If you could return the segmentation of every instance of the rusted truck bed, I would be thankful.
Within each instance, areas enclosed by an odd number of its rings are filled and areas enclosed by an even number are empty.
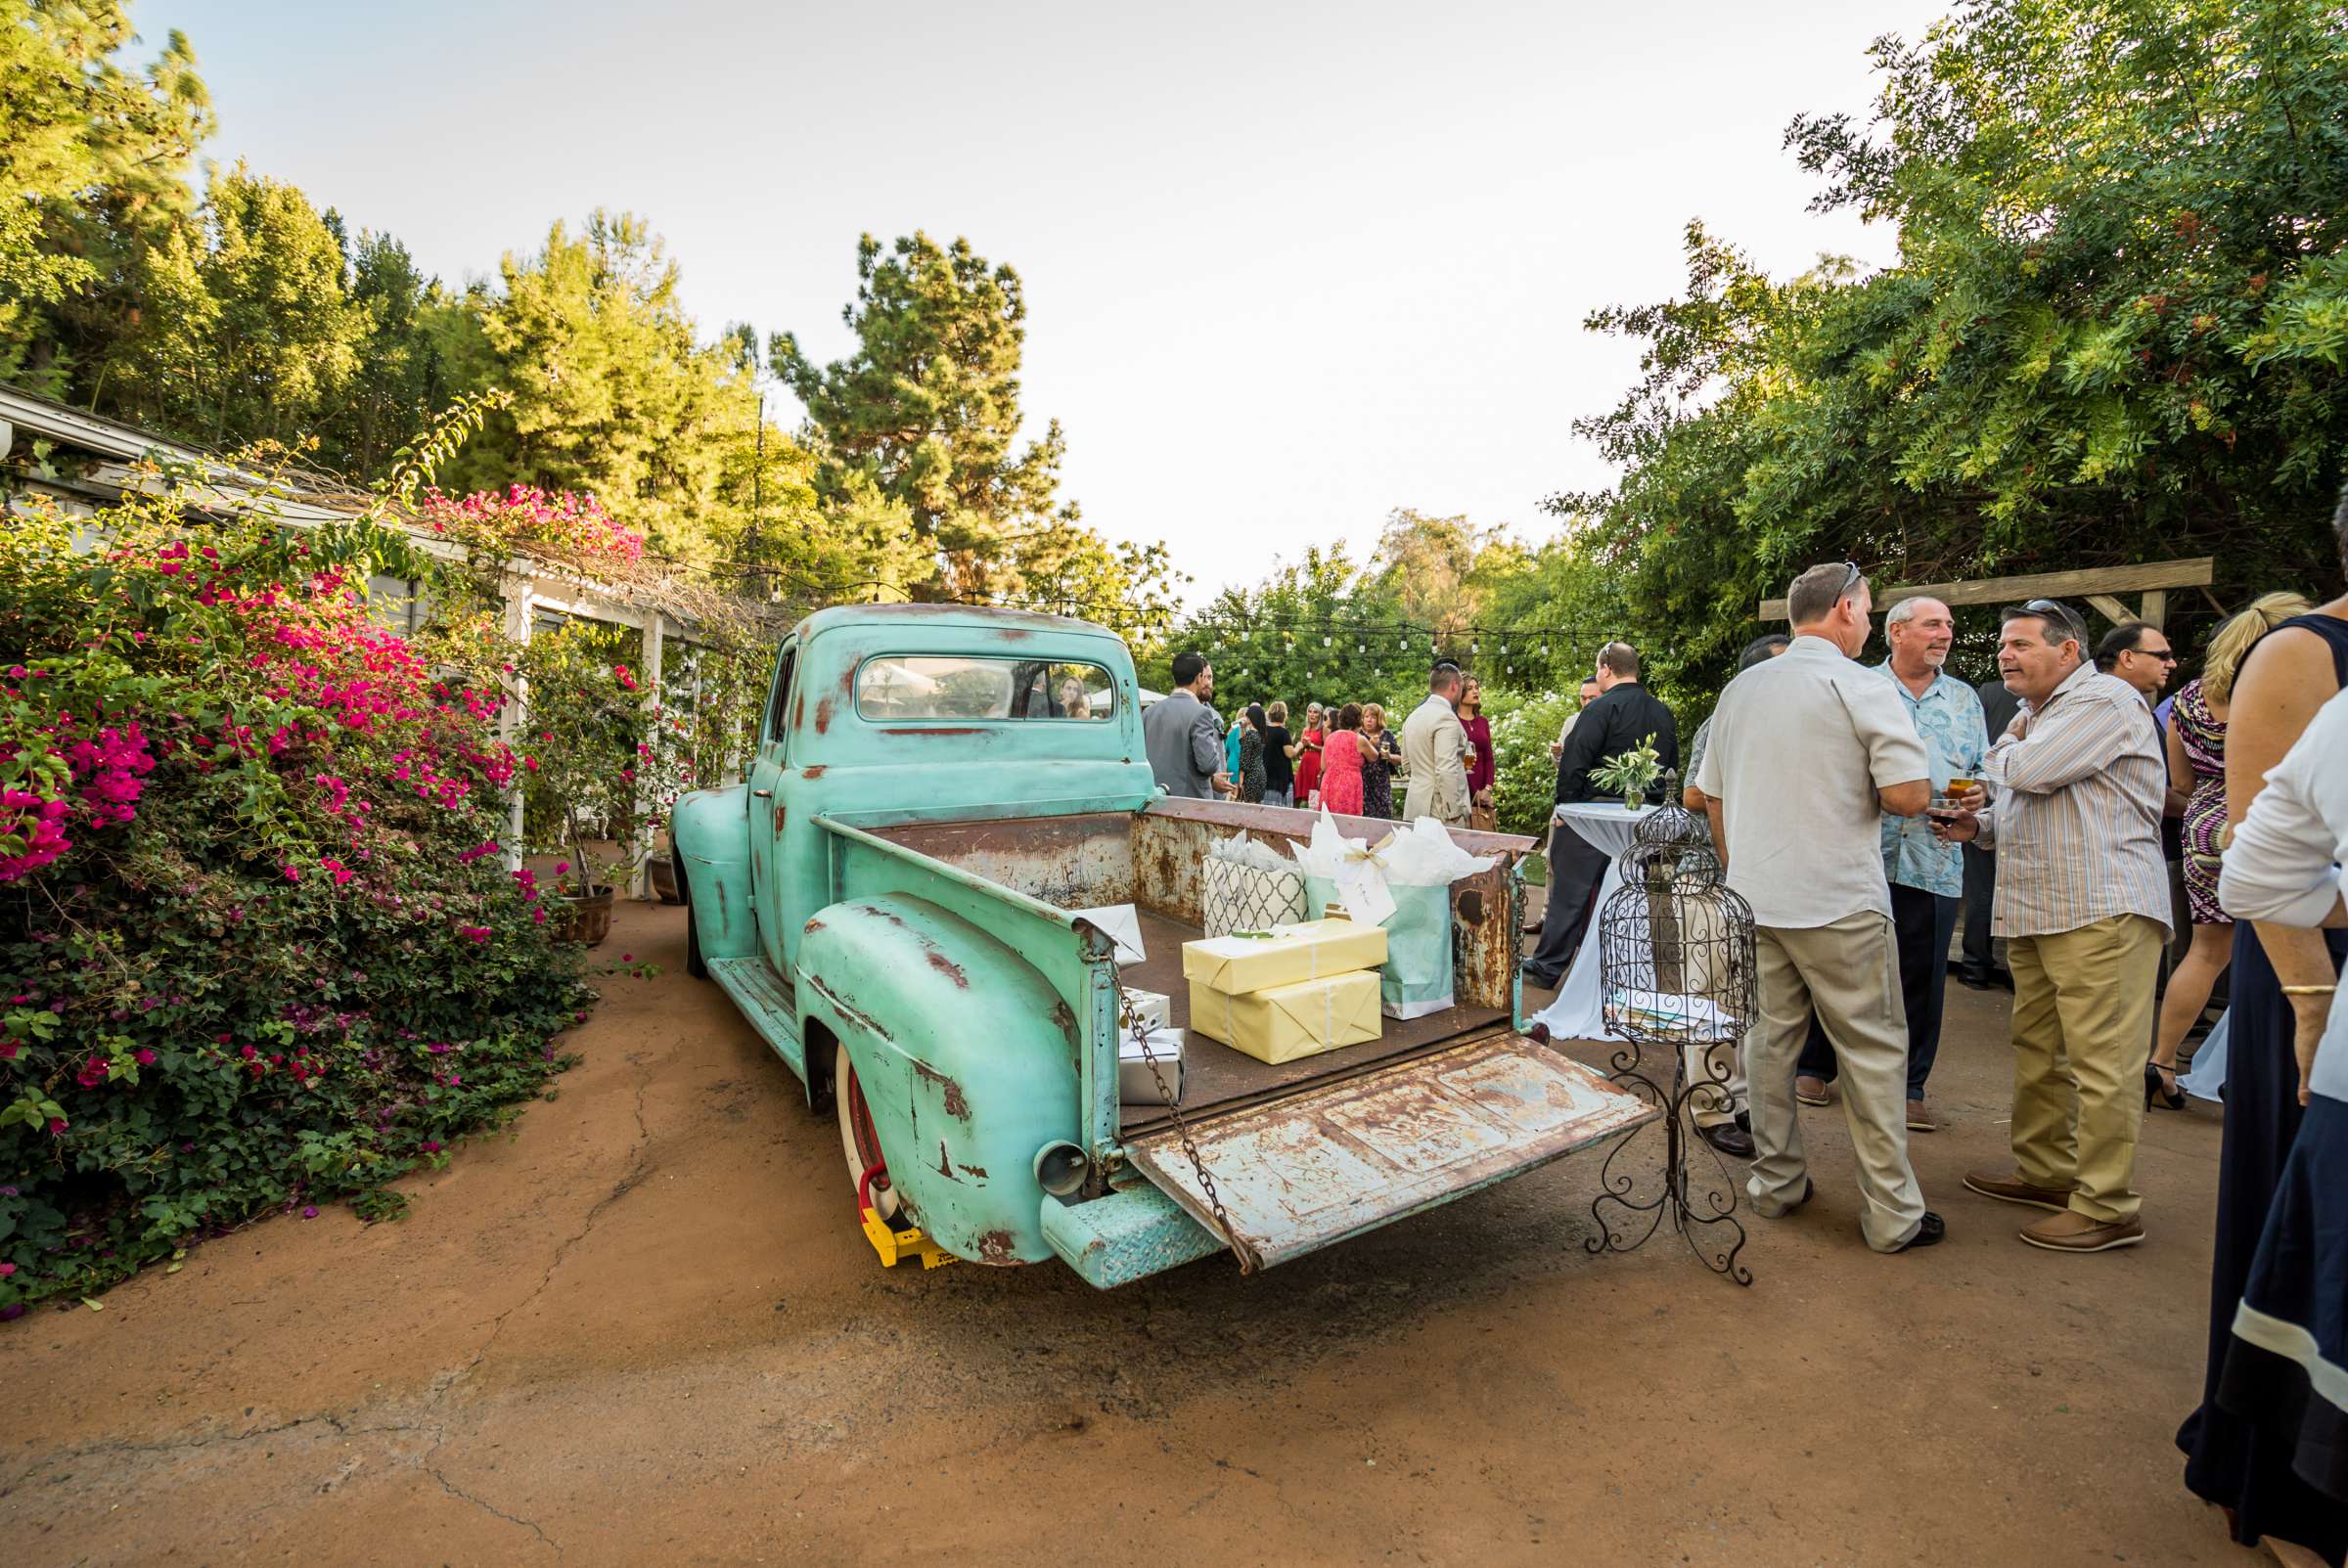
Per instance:
[[[1317,815],[1303,810],[1160,799],[1139,814],[1109,812],[896,826],[874,829],[879,835],[1048,903],[1070,909],[1133,902],[1140,909],[1147,962],[1124,969],[1127,985],[1169,995],[1173,1024],[1187,1027],[1188,992],[1181,973],[1181,945],[1201,935],[1203,870],[1208,844],[1240,830],[1279,848],[1308,837]],[[1491,871],[1453,884],[1458,1006],[1439,1013],[1409,1020],[1386,1019],[1380,1040],[1281,1064],[1269,1065],[1204,1037],[1191,1036],[1183,1112],[1234,1106],[1504,1028],[1511,1020],[1516,952],[1513,861],[1535,846],[1527,837],[1460,831],[1456,836],[1471,853],[1509,856]],[[1122,1112],[1121,1131],[1134,1134],[1166,1123],[1162,1109],[1130,1105]],[[1339,817],[1346,835],[1374,841],[1397,826],[1391,822]]]

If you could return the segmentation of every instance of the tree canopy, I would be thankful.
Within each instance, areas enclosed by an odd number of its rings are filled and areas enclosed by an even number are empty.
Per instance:
[[[1815,203],[1898,224],[1899,260],[1873,275],[1831,258],[1801,278],[1775,283],[1697,224],[1688,229],[1688,291],[1664,304],[1596,312],[1591,328],[1645,339],[1641,376],[1616,408],[1577,426],[1625,470],[1610,491],[1552,498],[1557,514],[1587,520],[1593,562],[1619,577],[1630,609],[1646,626],[1683,632],[1694,656],[1721,667],[1746,633],[1750,605],[1811,560],[1848,555],[1892,579],[1936,580],[2215,554],[2221,598],[2337,580],[2322,523],[2348,446],[2348,33],[2318,0],[1971,0],[1916,45],[1886,36],[1871,52],[1882,83],[1869,123],[1836,113],[1796,118],[1785,143],[1825,183]]]

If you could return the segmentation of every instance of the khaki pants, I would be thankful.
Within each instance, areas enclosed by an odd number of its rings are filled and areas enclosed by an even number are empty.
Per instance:
[[[2015,983],[2011,1027],[2015,1063],[2011,1142],[2021,1181],[2071,1191],[2070,1209],[2100,1222],[2135,1218],[2142,1202],[2134,1184],[2137,1143],[2144,1110],[2143,1073],[2154,1006],[2154,984],[2165,937],[2157,920],[2131,914],[2103,918],[2068,932],[2010,938],[2008,959]]]
[[[1751,1130],[1757,1151],[1747,1190],[1758,1212],[1774,1218],[1801,1198],[1808,1172],[1793,1088],[1797,1060],[1814,1008],[1834,1050],[1864,1204],[1862,1231],[1869,1245],[1876,1251],[1895,1251],[1918,1232],[1925,1207],[1908,1153],[1906,1126],[1907,1039],[1892,922],[1887,915],[1862,911],[1816,928],[1759,927],[1757,942],[1760,1019],[1745,1041]]]

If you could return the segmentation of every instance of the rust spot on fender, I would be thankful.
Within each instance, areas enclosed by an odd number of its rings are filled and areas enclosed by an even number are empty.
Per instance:
[[[959,1120],[969,1120],[969,1106],[962,1087],[953,1077],[939,1071],[925,1061],[915,1058],[912,1062],[913,1069],[919,1077],[938,1086],[941,1091],[945,1112]]]
[[[946,1142],[941,1140],[939,1144],[940,1156],[939,1174],[950,1180],[960,1181],[954,1174],[953,1166]]]
[[[803,934],[811,935],[826,928],[823,920],[819,918],[809,918],[803,925]]]
[[[804,692],[801,691],[794,695],[790,719],[790,727],[795,730],[801,726],[804,718]]]
[[[1052,1013],[1052,1020],[1061,1030],[1072,1049],[1077,1046],[1079,1036],[1075,1014],[1064,1000],[1056,1002]]]
[[[1015,1238],[1007,1231],[997,1230],[983,1233],[977,1240],[980,1261],[989,1265],[1006,1266],[1017,1263]]]
[[[982,1180],[988,1177],[988,1171],[983,1167],[967,1164],[962,1164],[960,1169],[967,1174]]]
[[[801,770],[801,778],[807,780],[814,780],[822,778],[827,770],[827,765],[818,764],[806,767]]]
[[[787,816],[787,806],[777,802],[772,811],[772,829],[775,835],[780,837],[784,831]]]
[[[815,715],[814,728],[818,734],[827,733],[834,713],[833,701],[829,696],[819,700]]]
[[[970,984],[966,971],[937,948],[929,947],[926,953],[926,960],[931,967],[948,976],[958,988],[968,990]]]

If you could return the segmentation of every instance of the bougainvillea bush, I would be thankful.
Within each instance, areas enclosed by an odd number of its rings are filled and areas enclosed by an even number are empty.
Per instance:
[[[563,1064],[554,1039],[588,1003],[576,954],[554,941],[537,888],[502,863],[503,788],[521,761],[496,739],[507,670],[495,640],[439,639],[429,652],[376,627],[356,590],[371,566],[421,575],[418,560],[384,563],[400,536],[369,523],[291,535],[265,517],[213,523],[165,496],[127,502],[93,520],[19,515],[0,533],[0,1315],[53,1294],[86,1294],[196,1240],[273,1209],[350,1198],[370,1217],[396,1208],[384,1185],[536,1094]]]

